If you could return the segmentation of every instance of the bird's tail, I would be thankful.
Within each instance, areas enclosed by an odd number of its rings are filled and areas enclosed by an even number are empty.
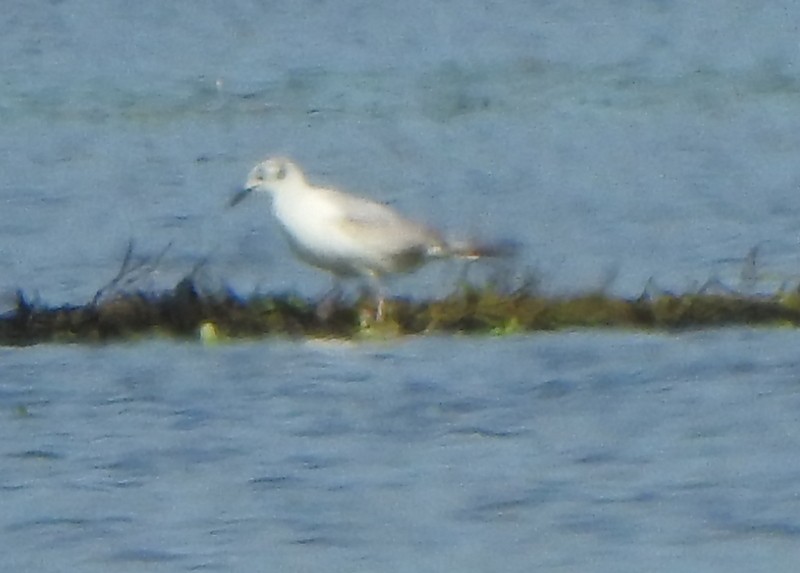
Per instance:
[[[516,256],[521,248],[519,242],[508,240],[502,240],[493,242],[454,241],[448,242],[440,256],[444,256],[458,258],[468,260],[475,260],[483,258],[510,258]]]

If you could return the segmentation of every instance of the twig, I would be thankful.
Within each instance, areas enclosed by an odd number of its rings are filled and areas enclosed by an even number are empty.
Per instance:
[[[157,268],[172,245],[172,242],[168,243],[154,259],[143,258],[138,261],[134,259],[134,241],[131,239],[128,244],[123,260],[117,273],[111,280],[96,292],[89,306],[94,306],[110,291],[117,291],[130,286],[141,280],[144,277],[153,273]]]

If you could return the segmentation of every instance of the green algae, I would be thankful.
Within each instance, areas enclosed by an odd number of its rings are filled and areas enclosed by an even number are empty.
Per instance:
[[[205,343],[274,336],[289,337],[327,337],[363,340],[425,334],[466,334],[500,336],[530,332],[582,328],[611,328],[648,331],[711,328],[738,325],[795,327],[800,324],[800,291],[781,292],[771,296],[755,296],[732,292],[717,294],[692,293],[681,295],[669,294],[633,299],[618,298],[601,292],[563,297],[547,296],[525,289],[507,292],[491,287],[465,286],[444,299],[424,301],[397,299],[387,301],[382,322],[374,321],[375,304],[367,299],[336,306],[323,317],[317,310],[320,305],[292,294],[240,296],[232,292],[211,295],[201,293],[190,279],[184,279],[172,290],[156,293],[135,292],[97,298],[84,305],[49,307],[32,304],[22,293],[18,293],[16,308],[0,317],[0,345],[15,346],[43,343],[100,343],[156,336],[201,340]]]

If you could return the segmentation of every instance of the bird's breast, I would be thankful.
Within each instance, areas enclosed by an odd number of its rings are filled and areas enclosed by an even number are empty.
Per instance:
[[[296,193],[290,196],[284,196],[278,195],[274,197],[273,206],[274,215],[286,234],[290,237],[292,244],[297,248],[319,253],[323,257],[331,256],[327,253],[341,240],[340,233],[341,209],[324,194]]]

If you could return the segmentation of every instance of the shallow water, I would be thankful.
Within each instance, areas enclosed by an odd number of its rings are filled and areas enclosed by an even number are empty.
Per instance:
[[[313,179],[376,197],[455,236],[511,237],[525,246],[511,273],[536,269],[550,293],[602,288],[635,297],[648,285],[685,292],[714,277],[739,288],[745,254],[759,246],[754,291],[798,283],[800,215],[800,46],[796,40],[800,10],[791,2],[638,3],[446,2],[377,7],[354,2],[103,3],[66,0],[47,4],[16,3],[0,25],[0,266],[0,308],[10,307],[17,287],[44,303],[84,302],[114,276],[131,239],[140,255],[154,257],[170,244],[157,269],[133,286],[167,289],[203,261],[198,280],[212,289],[228,284],[243,293],[292,289],[313,297],[328,289],[328,278],[293,261],[268,215],[268,203],[253,200],[232,211],[224,206],[253,163],[268,154],[289,153]],[[532,571],[719,571],[786,570],[798,560],[797,336],[793,331],[735,330],[673,335],[585,332],[498,339],[422,338],[380,345],[270,340],[210,348],[159,340],[107,347],[48,346],[0,351],[1,549],[9,567],[20,570],[255,570],[267,563],[286,571]],[[449,292],[458,281],[459,267],[440,264],[392,285],[393,293],[425,297]]]
[[[3,526],[6,562],[14,570],[84,569],[251,570],[266,562],[280,570],[376,571],[503,570],[625,571],[690,569],[706,571],[789,570],[800,556],[797,485],[800,399],[796,333],[733,330],[667,336],[585,332],[487,340],[422,338],[384,345],[333,342],[263,342],[214,347],[158,341],[100,348],[49,347],[1,352],[6,375],[1,387]]]

